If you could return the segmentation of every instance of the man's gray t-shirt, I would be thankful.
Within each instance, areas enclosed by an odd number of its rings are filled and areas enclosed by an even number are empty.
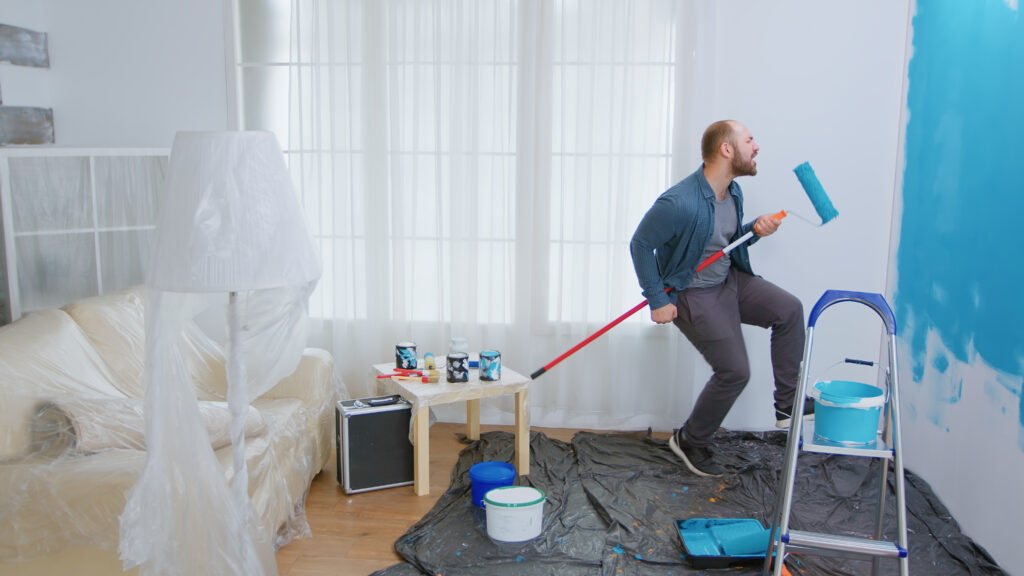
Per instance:
[[[732,197],[727,195],[723,201],[715,200],[714,219],[714,229],[712,236],[705,249],[700,261],[703,262],[729,244],[731,238],[735,235],[738,225],[737,211]],[[714,262],[697,274],[687,288],[704,288],[718,285],[726,279],[732,259],[726,254]]]

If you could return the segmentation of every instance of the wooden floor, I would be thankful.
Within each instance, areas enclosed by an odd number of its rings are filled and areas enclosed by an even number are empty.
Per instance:
[[[417,497],[410,486],[346,495],[338,483],[334,455],[325,470],[314,479],[306,505],[307,519],[314,534],[312,538],[296,540],[277,552],[278,569],[281,576],[344,575],[365,575],[403,561],[394,549],[394,542],[431,509],[450,484],[450,476],[460,451],[467,446],[459,441],[455,433],[465,433],[465,424],[437,423],[430,428],[430,495]],[[535,428],[552,438],[569,441],[578,430]],[[497,430],[513,432],[513,426],[481,426],[481,432]]]

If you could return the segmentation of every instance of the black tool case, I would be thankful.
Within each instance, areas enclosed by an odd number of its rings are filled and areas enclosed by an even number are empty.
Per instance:
[[[412,405],[399,394],[361,399],[338,401],[336,407],[337,477],[345,492],[349,494],[412,484],[414,480],[414,455],[409,436]]]

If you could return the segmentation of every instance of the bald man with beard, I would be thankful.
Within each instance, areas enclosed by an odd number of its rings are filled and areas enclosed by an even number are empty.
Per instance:
[[[699,264],[752,229],[756,234],[749,244],[775,232],[781,222],[768,213],[743,224],[743,193],[735,178],[756,175],[759,147],[748,129],[737,121],[727,120],[713,123],[705,130],[701,145],[703,164],[692,174],[663,193],[644,216],[632,238],[630,248],[636,274],[651,311],[651,320],[659,324],[674,323],[711,366],[713,373],[700,394],[687,421],[675,431],[668,444],[689,470],[700,476],[717,477],[726,472],[714,457],[712,438],[750,378],[750,367],[740,324],[753,325],[771,329],[771,355],[775,384],[774,398],[777,428],[787,428],[790,421],[805,338],[802,303],[796,297],[752,272],[746,243],[697,273]],[[806,401],[804,417],[813,418],[813,402]]]

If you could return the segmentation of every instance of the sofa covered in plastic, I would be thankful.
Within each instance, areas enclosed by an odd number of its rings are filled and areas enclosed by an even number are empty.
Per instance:
[[[0,330],[0,574],[121,574],[118,546],[119,516],[146,460],[144,398],[141,376],[144,363],[145,317],[144,288],[138,287],[121,292],[85,299],[63,307],[32,312]],[[345,393],[334,373],[332,357],[325,350],[306,348],[295,372],[253,402],[245,417],[245,447],[253,514],[279,545],[310,534],[304,511],[305,496],[313,479],[325,466],[331,453],[334,403]],[[233,475],[223,348],[190,321],[185,330],[187,364],[203,423],[227,483]]]

